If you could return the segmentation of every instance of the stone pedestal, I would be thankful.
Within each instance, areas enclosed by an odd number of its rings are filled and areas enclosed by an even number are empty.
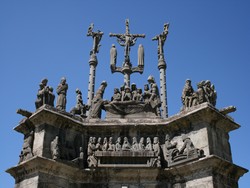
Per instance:
[[[31,131],[34,131],[34,137],[32,149],[33,157],[20,162],[18,165],[7,170],[15,179],[16,183],[15,188],[36,188],[40,187],[53,188],[111,187],[152,187],[179,188],[186,187],[193,188],[197,187],[202,188],[217,188],[238,187],[238,180],[248,170],[233,164],[229,140],[229,132],[241,127],[229,117],[221,113],[216,109],[207,103],[203,103],[166,119],[154,118],[134,118],[118,119],[108,118],[104,120],[96,119],[84,119],[73,116],[67,112],[62,113],[51,107],[45,105],[40,108],[28,118],[26,118],[14,129],[25,135]],[[107,162],[101,163],[100,161],[94,166],[89,167],[87,160],[89,156],[88,147],[88,142],[90,137],[101,138],[113,138],[114,144],[118,137],[122,138],[127,137],[131,145],[133,136],[139,141],[141,137],[150,138],[153,145],[153,138],[158,137],[161,150],[159,156],[153,152],[144,152],[122,151],[118,152],[114,151],[107,152],[95,151],[94,156],[97,161],[104,157]],[[176,150],[181,151],[186,141],[183,141],[187,138],[191,141],[195,149],[202,151],[202,155],[187,157],[176,162],[169,160],[164,151],[166,134],[170,135],[171,139],[171,143],[176,143]],[[58,137],[58,143],[59,153],[56,157],[52,151],[53,144],[50,144]],[[159,165],[149,165],[143,163],[149,159],[155,159],[159,160]],[[187,156],[191,153],[185,149],[182,155]],[[128,162],[124,161],[128,157]]]

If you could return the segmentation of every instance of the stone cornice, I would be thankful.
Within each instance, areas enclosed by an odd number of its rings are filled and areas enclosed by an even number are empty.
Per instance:
[[[201,122],[209,124],[214,126],[227,132],[234,130],[239,128],[240,126],[231,119],[209,104],[207,103],[203,103],[187,110],[181,112],[168,118],[164,119],[155,118],[155,119],[117,119],[83,119],[79,117],[75,117],[70,114],[66,112],[60,112],[54,108],[46,105],[43,106],[30,116],[29,120],[36,126],[44,124],[48,124],[62,128],[70,128],[74,129],[78,131],[83,131],[91,127],[99,128],[104,126],[117,128],[122,126],[126,127],[131,126],[141,126],[142,128],[146,126],[156,126],[165,130],[170,131],[177,131],[181,129],[190,128],[191,124],[193,125],[197,124]],[[16,127],[14,129],[19,132],[23,132],[22,127],[24,123],[21,123]]]
[[[232,174],[236,181],[242,176],[246,173],[248,172],[248,170],[223,159],[219,157],[214,155],[210,155],[210,156],[203,158],[199,159],[199,160],[186,163],[175,166],[170,168],[166,168],[165,171],[166,176],[177,176],[181,177],[185,176],[186,177],[190,175],[198,174],[201,175],[201,172],[205,171],[211,174],[212,173],[216,173],[220,174],[224,176],[228,176]]]

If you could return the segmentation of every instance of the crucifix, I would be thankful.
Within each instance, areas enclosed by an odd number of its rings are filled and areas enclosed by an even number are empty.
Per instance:
[[[132,65],[130,61],[130,47],[135,45],[137,38],[145,38],[145,34],[131,34],[129,28],[129,21],[127,18],[125,22],[126,26],[126,30],[124,34],[120,34],[112,33],[109,34],[110,37],[116,37],[117,41],[120,46],[124,47],[124,57],[125,59],[123,63],[122,67],[116,67],[116,55],[117,53],[114,45],[113,44],[110,52],[111,56],[111,71],[112,73],[117,72],[124,74],[124,81],[125,85],[130,86],[130,75],[135,72],[143,73],[144,66],[144,50],[142,45],[139,46],[138,53],[138,60],[141,59],[139,64],[139,61],[137,67],[132,67]]]

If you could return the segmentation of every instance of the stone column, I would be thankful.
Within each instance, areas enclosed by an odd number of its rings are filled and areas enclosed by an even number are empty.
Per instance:
[[[88,91],[87,105],[90,106],[91,104],[91,102],[94,96],[95,79],[96,69],[96,67],[98,63],[97,59],[95,54],[92,54],[90,60],[89,59],[90,71],[89,76]]]
[[[161,111],[161,116],[164,118],[168,117],[168,113],[167,98],[166,80],[166,68],[167,66],[165,61],[163,57],[161,57],[158,61],[158,68],[160,72],[160,93],[161,105],[162,113]]]

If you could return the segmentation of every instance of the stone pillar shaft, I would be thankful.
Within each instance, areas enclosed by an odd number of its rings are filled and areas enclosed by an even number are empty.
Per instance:
[[[95,58],[91,58],[89,62],[90,66],[89,80],[88,87],[88,92],[87,105],[90,106],[91,104],[92,98],[93,100],[95,89],[94,91],[95,83],[95,77],[96,73],[97,59]]]
[[[158,68],[160,72],[160,93],[161,105],[162,113],[161,111],[161,116],[164,118],[168,117],[168,111],[167,98],[167,94],[166,77],[166,61],[165,63],[164,59],[159,59],[158,64]]]

